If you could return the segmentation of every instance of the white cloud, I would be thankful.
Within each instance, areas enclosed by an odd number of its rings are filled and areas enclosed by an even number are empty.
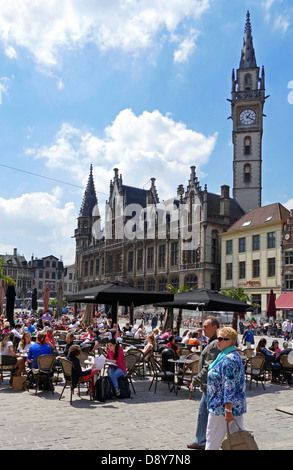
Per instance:
[[[9,79],[6,77],[1,77],[0,80],[0,104],[2,104],[2,96],[4,95],[8,96],[9,84]]]
[[[17,58],[17,54],[15,49],[11,45],[6,48],[5,53],[10,59],[15,59]]]
[[[274,25],[274,26],[276,29],[280,29],[284,31],[282,32],[286,32],[289,26],[290,26],[290,22],[288,20],[285,16],[280,14],[280,16],[279,14],[275,20]]]
[[[264,0],[261,4],[264,10],[265,16],[266,21],[273,21],[273,28],[281,30],[285,33],[290,25],[288,13],[284,12],[279,14],[277,13],[282,9],[284,9],[283,0],[278,0],[276,3],[276,0]]]
[[[26,150],[27,155],[33,158],[45,160],[45,164],[51,171],[66,172],[68,181],[68,174],[76,181],[85,186],[87,180],[90,164],[93,164],[97,190],[108,195],[109,187],[109,182],[113,175],[113,168],[117,167],[122,175],[125,184],[139,187],[143,187],[151,177],[157,178],[160,195],[162,199],[175,195],[178,184],[187,184],[190,172],[190,166],[196,165],[198,176],[202,176],[201,169],[208,161],[216,143],[217,135],[207,136],[187,128],[185,124],[175,121],[168,115],[163,115],[158,111],[149,112],[145,111],[137,117],[131,109],[125,109],[119,113],[113,123],[105,128],[103,138],[96,136],[93,130],[79,129],[67,123],[62,125],[53,142],[49,146],[33,147]]]
[[[196,40],[198,37],[199,33],[192,29],[189,36],[184,38],[180,43],[180,44],[178,48],[174,53],[174,62],[177,63],[183,63],[187,62],[190,56],[193,52],[196,46]]]
[[[31,247],[35,254],[40,257],[52,254],[58,257],[61,253],[68,262],[74,261],[74,243],[71,238],[76,227],[76,212],[73,203],[65,203],[63,208],[60,201],[62,194],[62,190],[56,186],[51,195],[44,192],[26,193],[19,197],[8,199],[0,198],[0,215],[1,225],[0,229],[1,245],[0,244],[1,251],[7,247],[6,251],[11,251],[11,246],[9,242],[13,233],[14,247],[21,248],[26,245]],[[47,253],[43,253],[45,245],[47,248]]]
[[[159,33],[172,34],[181,23],[188,19],[200,19],[201,15],[209,9],[210,0],[152,0],[114,0],[103,2],[98,2],[91,0],[43,0],[28,0],[14,1],[0,0],[0,41],[3,43],[7,56],[15,58],[19,47],[28,50],[38,64],[50,68],[60,65],[62,55],[64,51],[73,50],[82,47],[87,43],[93,43],[100,51],[107,51],[111,49],[117,49],[136,54],[142,50],[151,49]]]

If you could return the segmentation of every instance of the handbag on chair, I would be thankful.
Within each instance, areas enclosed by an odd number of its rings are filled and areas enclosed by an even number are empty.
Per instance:
[[[251,432],[244,430],[242,430],[236,420],[234,419],[239,430],[231,434],[229,428],[229,423],[227,423],[227,435],[224,439],[221,446],[223,450],[259,450],[255,440]]]

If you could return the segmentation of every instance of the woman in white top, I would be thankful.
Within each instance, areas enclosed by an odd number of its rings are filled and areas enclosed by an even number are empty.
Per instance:
[[[145,335],[146,331],[142,323],[138,328],[134,335],[135,338],[139,338]]]
[[[18,352],[22,354],[27,352],[27,354],[30,347],[33,343],[31,341],[31,334],[29,331],[25,331],[27,332],[24,332],[21,340],[18,346]]]
[[[150,333],[147,338],[147,343],[143,349],[142,351],[144,356],[146,356],[150,351],[155,350],[156,350],[156,343],[155,338],[153,334],[154,333]]]
[[[12,333],[8,333],[3,339],[1,345],[1,360],[3,365],[15,365],[16,369],[15,376],[20,376],[23,372],[24,376],[26,374],[25,365],[24,359],[19,354],[15,353],[14,348],[14,336]]]

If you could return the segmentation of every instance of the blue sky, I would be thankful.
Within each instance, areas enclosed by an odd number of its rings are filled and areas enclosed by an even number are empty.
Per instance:
[[[218,193],[222,184],[230,185],[232,195],[232,121],[227,119],[230,115],[231,74],[239,65],[247,10],[250,11],[255,52],[258,66],[264,65],[266,74],[266,94],[271,96],[266,100],[263,142],[263,182],[262,205],[279,202],[293,209],[292,169],[293,113],[293,6],[290,0],[91,0],[37,0],[0,0],[0,253],[11,253],[14,247],[28,259],[33,256],[61,255],[66,264],[74,263],[74,230],[90,168],[93,163],[96,188],[101,211],[108,196],[109,184],[117,166],[125,184],[148,188],[153,176],[161,200],[175,195],[179,183],[187,187],[191,166],[195,165],[201,186],[207,185],[210,192]]]

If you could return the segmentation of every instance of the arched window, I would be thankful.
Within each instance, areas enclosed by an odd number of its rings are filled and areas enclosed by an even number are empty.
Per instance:
[[[249,74],[246,74],[244,79],[245,85],[245,90],[250,90],[251,88],[251,74],[247,73]]]
[[[244,155],[251,155],[251,137],[247,136],[246,138],[245,136],[244,143]]]
[[[250,164],[245,164],[244,167],[244,182],[246,183],[250,183],[251,181],[251,168]]]

